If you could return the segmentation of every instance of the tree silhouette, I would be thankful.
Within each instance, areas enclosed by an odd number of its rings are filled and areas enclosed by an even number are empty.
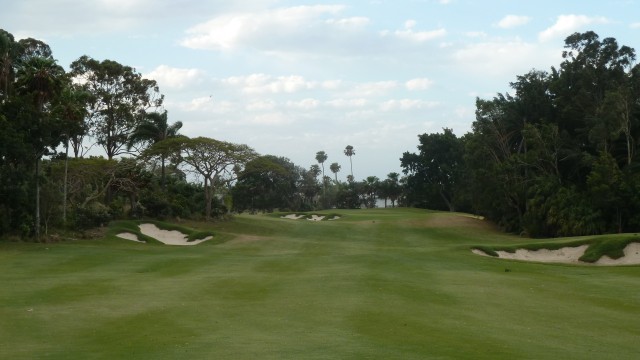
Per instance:
[[[349,145],[348,145],[345,147],[344,154],[349,157],[350,163],[351,177],[353,181],[353,175],[352,158],[355,154],[355,150],[353,146]]]
[[[337,173],[341,170],[341,166],[336,162],[335,162],[330,165],[330,169],[335,176],[335,180],[336,184],[338,182],[337,177]]]

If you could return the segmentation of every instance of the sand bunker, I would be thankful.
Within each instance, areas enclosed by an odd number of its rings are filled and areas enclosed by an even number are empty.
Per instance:
[[[517,249],[515,253],[503,251],[496,251],[498,258],[537,262],[554,263],[590,264],[579,260],[589,245],[582,245],[577,247],[565,247],[560,249],[554,250],[543,249],[537,250]],[[612,259],[608,256],[604,256],[594,263],[597,265],[640,265],[640,243],[630,243],[625,247],[624,252],[625,256],[618,259]],[[472,249],[473,253],[484,256],[490,256],[479,249]]]
[[[188,236],[176,230],[164,230],[159,228],[154,224],[147,223],[139,225],[140,231],[145,235],[153,238],[167,245],[196,245],[205,241],[210,240],[213,236],[209,236],[203,239],[191,241],[187,241]],[[116,236],[129,240],[141,242],[134,233],[121,233]]]
[[[326,218],[326,216],[318,215],[312,215],[308,218],[306,218],[306,215],[302,215],[290,214],[289,215],[281,216],[281,218],[288,219],[297,220],[305,218],[310,221],[320,221]],[[340,216],[334,216],[330,218],[326,220],[332,221],[340,219]]]
[[[305,215],[288,214],[290,215],[282,216],[280,217],[282,218],[296,220],[300,219],[305,217]]]
[[[120,233],[116,235],[116,236],[124,239],[142,243],[146,243],[145,242],[138,239],[137,235],[136,235],[132,233],[124,232],[126,233]]]

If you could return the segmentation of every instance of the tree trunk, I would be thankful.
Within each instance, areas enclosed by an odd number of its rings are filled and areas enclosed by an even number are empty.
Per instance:
[[[205,200],[206,204],[205,205],[205,216],[206,220],[210,220],[211,214],[211,207],[212,197],[211,190],[209,186],[209,183],[208,178],[205,177],[204,182]]]
[[[450,212],[455,212],[455,208],[453,204],[446,196],[442,190],[440,190],[439,193],[441,197],[444,201],[448,207]]]
[[[164,188],[165,184],[165,157],[163,154],[161,157],[161,187]]]
[[[40,239],[40,185],[39,181],[40,169],[40,159],[39,155],[36,159],[36,198],[35,221],[35,231],[36,239],[39,243]]]

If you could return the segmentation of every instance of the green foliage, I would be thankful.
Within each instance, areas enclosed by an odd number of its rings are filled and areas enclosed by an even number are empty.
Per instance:
[[[627,46],[619,46],[613,38],[600,39],[594,32],[572,34],[565,41],[564,61],[548,73],[534,69],[510,84],[516,93],[497,94],[492,100],[476,99],[476,117],[472,132],[459,139],[447,128],[443,134],[420,134],[420,153],[405,153],[400,161],[407,176],[406,198],[409,205],[441,209],[452,209],[462,206],[495,222],[508,231],[536,237],[582,235],[638,231],[640,224],[638,217],[640,199],[637,195],[640,164],[635,156],[640,133],[640,65],[634,65],[635,51]]]

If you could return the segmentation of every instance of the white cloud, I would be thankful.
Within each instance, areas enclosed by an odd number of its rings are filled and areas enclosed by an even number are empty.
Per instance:
[[[555,38],[566,36],[582,28],[587,25],[596,24],[605,24],[610,22],[606,17],[590,17],[583,15],[572,15],[562,15],[558,16],[556,23],[550,27],[539,33],[538,38],[542,42],[551,40]]]
[[[253,101],[249,103],[245,108],[249,111],[261,111],[272,110],[276,108],[276,104],[274,101],[270,100],[263,100],[261,101]]]
[[[414,31],[413,28],[415,25],[415,23],[405,24],[405,30],[397,30],[393,32],[386,30],[381,31],[380,34],[382,37],[386,37],[390,35],[394,35],[395,37],[400,39],[407,40],[420,43],[432,40],[446,36],[447,33],[445,29],[441,28],[436,30],[428,31]]]
[[[349,91],[348,95],[362,97],[367,97],[383,95],[396,88],[399,84],[395,81],[380,81],[376,82],[369,82],[358,84],[350,91]]]
[[[366,17],[349,17],[351,18],[330,19],[326,20],[326,24],[334,25],[341,28],[348,29],[360,28],[364,27],[370,23],[370,19]]]
[[[409,90],[425,90],[429,88],[429,87],[433,85],[433,81],[427,78],[418,78],[409,80],[405,83],[405,87]]]
[[[176,102],[175,104],[178,109],[188,112],[208,112],[220,114],[234,113],[237,112],[238,108],[236,104],[227,100],[217,101],[209,96],[204,97],[199,97],[183,102]],[[168,106],[170,104],[164,104]]]
[[[160,65],[150,72],[142,75],[144,78],[156,80],[158,84],[161,88],[166,87],[180,89],[198,82],[200,82],[204,75],[203,71],[197,69],[177,68],[170,67],[166,65]]]
[[[555,63],[560,54],[554,49],[548,49],[516,39],[509,41],[497,41],[472,44],[458,50],[453,53],[453,59],[459,68],[463,70],[483,77],[505,75],[512,77],[519,73],[525,72],[533,68],[547,68]]]
[[[275,94],[280,93],[292,93],[317,87],[317,83],[315,82],[306,81],[302,76],[295,76],[297,75],[275,77],[264,74],[253,74],[246,76],[240,76],[230,77],[222,80],[223,83],[240,88],[243,93],[250,94],[260,94],[271,93]]]
[[[286,104],[287,107],[295,109],[306,110],[310,110],[318,108],[320,104],[320,101],[316,99],[311,98],[307,98],[299,101],[288,101]]]
[[[427,101],[415,99],[402,99],[398,100],[394,99],[380,103],[380,109],[383,111],[405,110],[422,109],[437,107],[438,103],[437,102]]]
[[[640,22],[637,22],[630,24],[630,28],[635,29],[640,29]]]
[[[335,15],[345,8],[340,5],[316,5],[312,6],[299,6],[256,12],[241,12],[218,16],[204,23],[199,24],[187,30],[187,37],[180,43],[184,46],[197,49],[224,50],[233,49],[241,46],[250,45],[258,46],[262,43],[271,43],[274,39],[293,38],[300,35],[300,29],[306,29],[317,27],[319,23],[327,24],[327,22],[322,22],[322,18],[327,15]],[[362,19],[354,20],[337,21],[337,24],[343,26],[348,23],[355,24],[362,24]]]
[[[531,19],[530,17],[526,16],[511,15],[507,15],[498,22],[497,25],[498,27],[506,29],[524,25],[528,23]]]
[[[278,126],[287,125],[293,123],[293,120],[288,116],[282,113],[278,112],[270,113],[256,115],[251,121],[251,123],[259,125]]]
[[[331,107],[340,109],[351,108],[361,108],[367,106],[369,102],[363,98],[356,98],[354,99],[335,99],[327,101],[326,104]]]

